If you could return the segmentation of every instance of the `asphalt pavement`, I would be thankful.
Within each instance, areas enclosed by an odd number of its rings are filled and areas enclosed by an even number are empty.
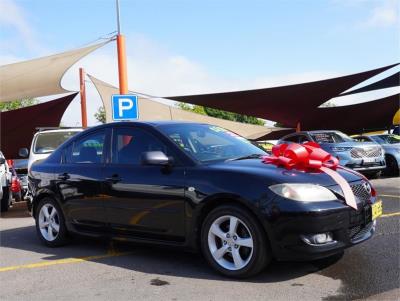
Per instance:
[[[221,277],[209,268],[201,256],[180,251],[112,243],[79,238],[74,240],[68,246],[50,249],[42,245],[36,235],[33,219],[29,216],[23,203],[16,205],[0,217],[0,300],[179,300],[365,300],[400,300],[400,178],[386,178],[372,181],[383,201],[384,215],[378,219],[377,231],[372,239],[349,249],[341,256],[312,262],[274,262],[261,274],[254,278],[239,281]]]

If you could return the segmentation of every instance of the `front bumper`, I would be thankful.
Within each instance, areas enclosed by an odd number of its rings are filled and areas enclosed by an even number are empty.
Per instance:
[[[339,160],[340,164],[341,165],[350,168],[357,171],[365,171],[365,172],[369,171],[373,172],[376,171],[383,170],[386,168],[386,164],[385,160],[383,156],[379,157],[367,158],[352,158],[350,154],[351,153],[339,153],[335,155]]]
[[[273,236],[271,243],[273,252],[276,259],[281,260],[312,260],[331,256],[338,253],[347,248],[362,242],[372,237],[375,231],[376,221],[372,221],[372,212],[370,204],[360,204],[357,211],[345,205],[341,204],[343,208],[338,208],[330,210],[322,210],[321,212],[287,213],[277,219],[273,226]],[[331,233],[333,241],[318,245],[307,242],[303,239],[304,235],[327,233]]]

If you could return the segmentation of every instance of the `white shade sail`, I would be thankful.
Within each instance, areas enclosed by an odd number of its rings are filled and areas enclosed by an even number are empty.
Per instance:
[[[53,55],[30,60],[6,65],[0,66],[0,102],[6,102],[29,97],[37,97],[65,93],[70,91],[64,89],[61,85],[61,80],[65,72],[76,62],[86,55],[109,42],[110,40],[98,44]]]
[[[145,121],[166,120],[189,121],[216,125],[234,132],[249,139],[255,140],[272,132],[282,130],[282,128],[269,127],[237,122],[216,118],[187,111],[158,102],[142,96],[138,95],[139,120]],[[88,75],[98,91],[103,102],[106,114],[106,122],[112,122],[111,96],[115,94],[119,94],[119,89],[90,75]],[[130,94],[136,94],[138,93],[130,92]]]

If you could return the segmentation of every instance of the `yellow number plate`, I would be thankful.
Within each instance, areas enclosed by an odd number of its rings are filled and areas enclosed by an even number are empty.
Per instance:
[[[376,220],[375,219],[382,215],[382,201],[379,201],[373,204],[372,205],[372,220]]]

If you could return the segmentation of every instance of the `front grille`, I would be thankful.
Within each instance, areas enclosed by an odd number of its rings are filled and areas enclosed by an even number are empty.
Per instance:
[[[358,240],[362,238],[369,232],[370,232],[373,226],[373,222],[372,221],[365,225],[358,225],[350,228],[349,230],[349,234],[350,238],[353,242]]]
[[[353,192],[355,196],[363,201],[366,201],[370,199],[371,195],[370,191],[369,193],[368,191],[363,183],[359,183],[361,184],[356,184],[350,185]]]
[[[356,226],[364,224],[364,225],[369,223],[372,219],[372,212],[371,207],[370,205],[366,205],[364,206],[359,206],[359,210],[350,210],[350,227]]]
[[[373,146],[375,147],[364,148],[360,148],[356,147],[351,149],[350,153],[352,158],[364,158],[369,157],[367,158],[374,157],[378,157],[382,156],[382,154],[381,147],[377,146]]]

